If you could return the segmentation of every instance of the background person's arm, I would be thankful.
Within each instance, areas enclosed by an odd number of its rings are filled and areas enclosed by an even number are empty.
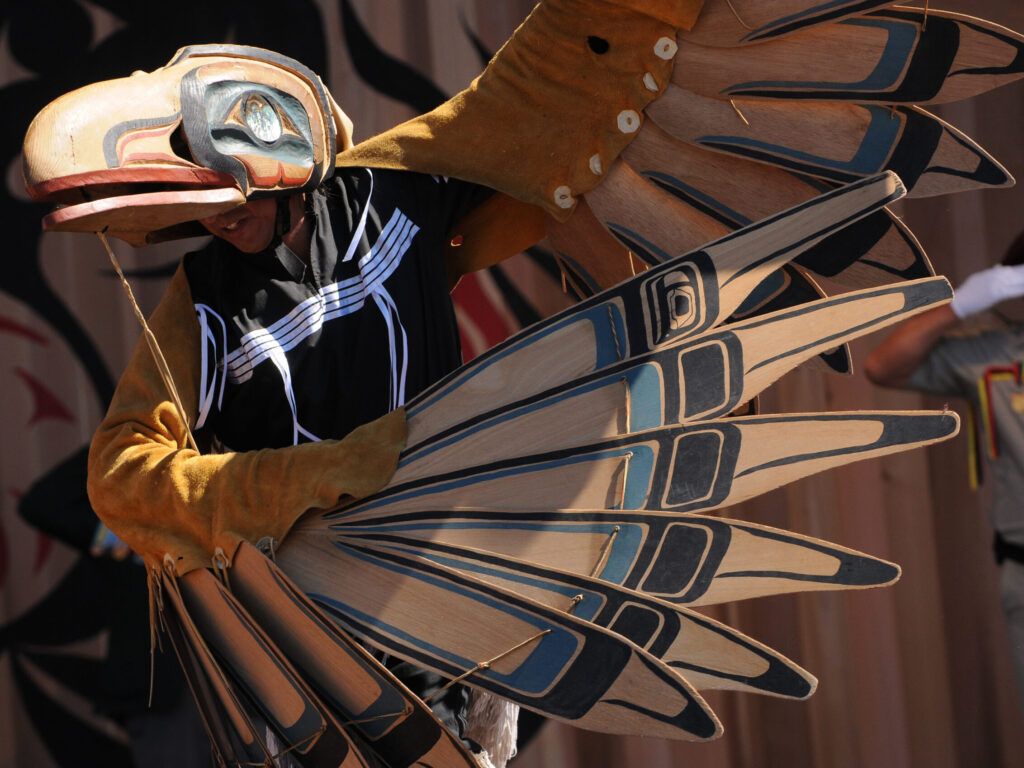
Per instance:
[[[971,275],[955,290],[952,302],[909,319],[898,327],[883,344],[873,351],[865,361],[865,373],[873,383],[891,387],[904,387],[913,373],[923,362],[937,342],[949,331],[959,325],[962,320],[985,311],[1004,301],[1024,296],[1024,265],[1008,266],[998,265]]]
[[[960,319],[954,312],[950,304],[945,304],[911,318],[900,325],[881,345],[871,352],[865,361],[864,368],[867,377],[876,384],[889,387],[905,387],[911,375],[920,365],[934,346],[947,332],[960,324]]]

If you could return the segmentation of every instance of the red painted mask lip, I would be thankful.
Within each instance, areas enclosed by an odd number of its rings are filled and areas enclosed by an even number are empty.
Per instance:
[[[42,227],[44,231],[97,232],[106,231],[111,235],[138,247],[163,238],[153,238],[152,233],[236,208],[246,203],[240,190],[232,186],[213,189],[186,189],[175,191],[163,191],[117,196],[61,207],[44,217]]]
[[[130,186],[139,186],[138,194],[152,194],[158,191],[178,191],[231,188],[237,190],[237,183],[232,175],[196,166],[178,167],[165,164],[140,164],[127,167],[96,170],[54,178],[25,187],[31,198],[38,201],[74,205],[106,199],[132,197]]]

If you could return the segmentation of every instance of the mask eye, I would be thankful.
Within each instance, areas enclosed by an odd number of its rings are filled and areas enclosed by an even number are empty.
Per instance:
[[[282,136],[282,123],[276,109],[262,96],[258,94],[251,94],[246,97],[242,106],[242,115],[244,124],[250,129],[255,136],[263,141],[270,143],[277,141]]]

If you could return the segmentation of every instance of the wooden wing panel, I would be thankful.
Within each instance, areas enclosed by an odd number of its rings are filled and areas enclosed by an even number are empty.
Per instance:
[[[317,768],[369,768],[369,764],[338,722],[264,632],[217,579],[205,569],[188,572],[180,581],[184,605],[204,638],[215,651],[225,672],[253,703],[290,752],[295,750],[304,764]]]
[[[687,253],[723,236],[733,229],[697,207],[686,203],[645,181],[621,158],[613,164],[602,184],[586,194],[586,199],[593,213],[609,232],[648,266],[654,266],[682,253]]]
[[[952,412],[839,412],[728,418],[652,430],[566,449],[498,461],[386,487],[380,493],[329,514],[335,519],[372,519],[375,515],[426,508],[443,509],[478,506],[500,509],[595,509],[618,508],[697,512],[734,504],[819,471],[947,439],[959,430],[959,418]]]
[[[679,31],[679,40],[705,46],[735,46],[774,39],[861,14],[874,9],[894,4],[895,0],[705,0],[702,10],[691,31]]]
[[[293,580],[343,626],[381,648],[452,678],[470,673],[467,682],[541,712],[585,728],[612,733],[628,733],[670,738],[705,739],[717,736],[721,727],[693,688],[661,662],[616,635],[562,612],[418,557],[376,548],[358,540],[323,541],[306,540],[301,557],[291,558],[287,546],[278,553],[281,566]],[[315,547],[323,557],[311,556]]]
[[[498,408],[457,425],[431,437],[411,443],[403,453],[391,484],[400,485],[415,479],[511,457],[569,448],[578,444],[678,423],[687,423],[725,416],[762,391],[779,377],[810,358],[847,341],[903,319],[949,299],[952,292],[944,278],[932,278],[828,298],[754,318],[625,360],[555,389]]]
[[[752,45],[712,49],[692,43],[685,34],[681,35],[672,80],[686,90],[716,98],[853,100],[863,102],[934,104],[966,99],[1018,79],[1024,72],[1024,36],[984,20],[939,10],[901,7],[877,11],[834,23],[812,27],[788,36]]]
[[[765,279],[780,266],[849,223],[875,211],[902,195],[902,187],[894,175],[883,174],[848,186],[725,237],[695,253],[680,257],[641,273],[625,283],[555,315],[502,342],[424,391],[407,405],[410,446],[467,419],[546,390],[652,348],[708,330],[732,314]],[[531,370],[531,376],[521,376],[523,370]]]
[[[624,160],[646,180],[732,229],[736,229],[812,199],[830,189],[827,182],[731,154],[708,151],[675,138],[657,126],[654,121],[646,121],[623,155]],[[901,279],[913,279],[931,276],[933,270],[922,248],[908,228],[888,210],[881,210],[856,221],[795,257],[794,261],[817,275],[835,280],[850,288],[870,287]],[[751,194],[752,190],[771,189],[771,194]],[[616,263],[610,256],[601,260]],[[587,241],[580,249],[593,246]],[[620,258],[619,263],[625,266],[625,258]],[[567,244],[562,249],[572,252]]]
[[[259,765],[271,757],[264,742],[265,735],[260,733],[254,723],[255,715],[250,705],[237,695],[186,609],[176,581],[165,575],[161,580],[162,588],[159,593],[162,599],[161,617],[196,701],[213,749],[222,760],[233,758]]]
[[[520,561],[490,552],[444,544],[382,531],[357,534],[347,528],[341,538],[365,540],[377,546],[425,559],[469,575],[481,581],[525,597],[621,635],[677,671],[698,690],[715,689],[744,690],[802,699],[812,693],[815,682],[805,671],[772,650],[737,631],[690,610],[666,603],[611,583],[551,567]]]
[[[358,731],[363,740],[392,768],[409,768],[415,765],[476,768],[476,763],[462,744],[443,725],[423,702],[408,690],[382,665],[331,621],[269,560],[250,545],[243,543],[233,559],[231,581],[233,593],[292,664],[321,696],[337,710],[344,724]]]
[[[911,196],[926,196],[987,187],[1011,186],[1013,177],[981,147],[957,129],[921,109],[913,107],[831,102],[746,100],[735,105],[728,101],[705,97],[672,85],[646,109],[647,115],[669,134],[708,150],[724,152],[839,183],[844,183],[888,170],[898,174]]]
[[[761,525],[696,514],[679,515],[652,511],[620,510],[509,510],[458,509],[444,512],[424,511],[382,516],[371,524],[332,520],[316,515],[303,521],[293,535],[300,537],[375,536],[421,542],[426,545],[484,552],[560,571],[598,578],[676,605],[707,605],[767,595],[810,590],[833,590],[885,585],[897,580],[900,570],[891,563],[825,541]]]

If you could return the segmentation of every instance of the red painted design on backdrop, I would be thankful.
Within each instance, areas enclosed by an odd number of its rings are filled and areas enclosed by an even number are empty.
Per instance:
[[[33,565],[33,573],[38,574],[46,563],[53,551],[53,539],[49,536],[37,531],[36,540],[36,553]]]
[[[33,395],[33,412],[26,426],[30,426],[46,419],[54,419],[74,423],[76,420],[75,416],[48,387],[31,374],[17,367],[14,372],[26,383]]]
[[[51,537],[39,531],[35,531],[36,545],[33,566],[33,573],[37,575],[46,563],[53,550],[53,541]],[[0,521],[0,549],[4,550],[0,554],[0,589],[3,584],[3,574],[6,570],[6,562],[9,558],[5,545],[5,539],[2,529],[2,521]],[[25,493],[19,488],[9,488],[8,492],[18,503]]]
[[[48,343],[48,339],[32,329],[17,322],[7,317],[0,315],[0,332],[10,332],[28,339],[36,343],[44,345]]]
[[[507,338],[515,329],[508,327],[504,317],[496,308],[493,301],[484,291],[477,275],[471,274],[463,277],[452,294],[452,299],[460,311],[460,336],[463,349],[463,357],[467,362],[484,351]],[[468,321],[476,332],[474,337],[469,337],[462,328],[463,323]]]

